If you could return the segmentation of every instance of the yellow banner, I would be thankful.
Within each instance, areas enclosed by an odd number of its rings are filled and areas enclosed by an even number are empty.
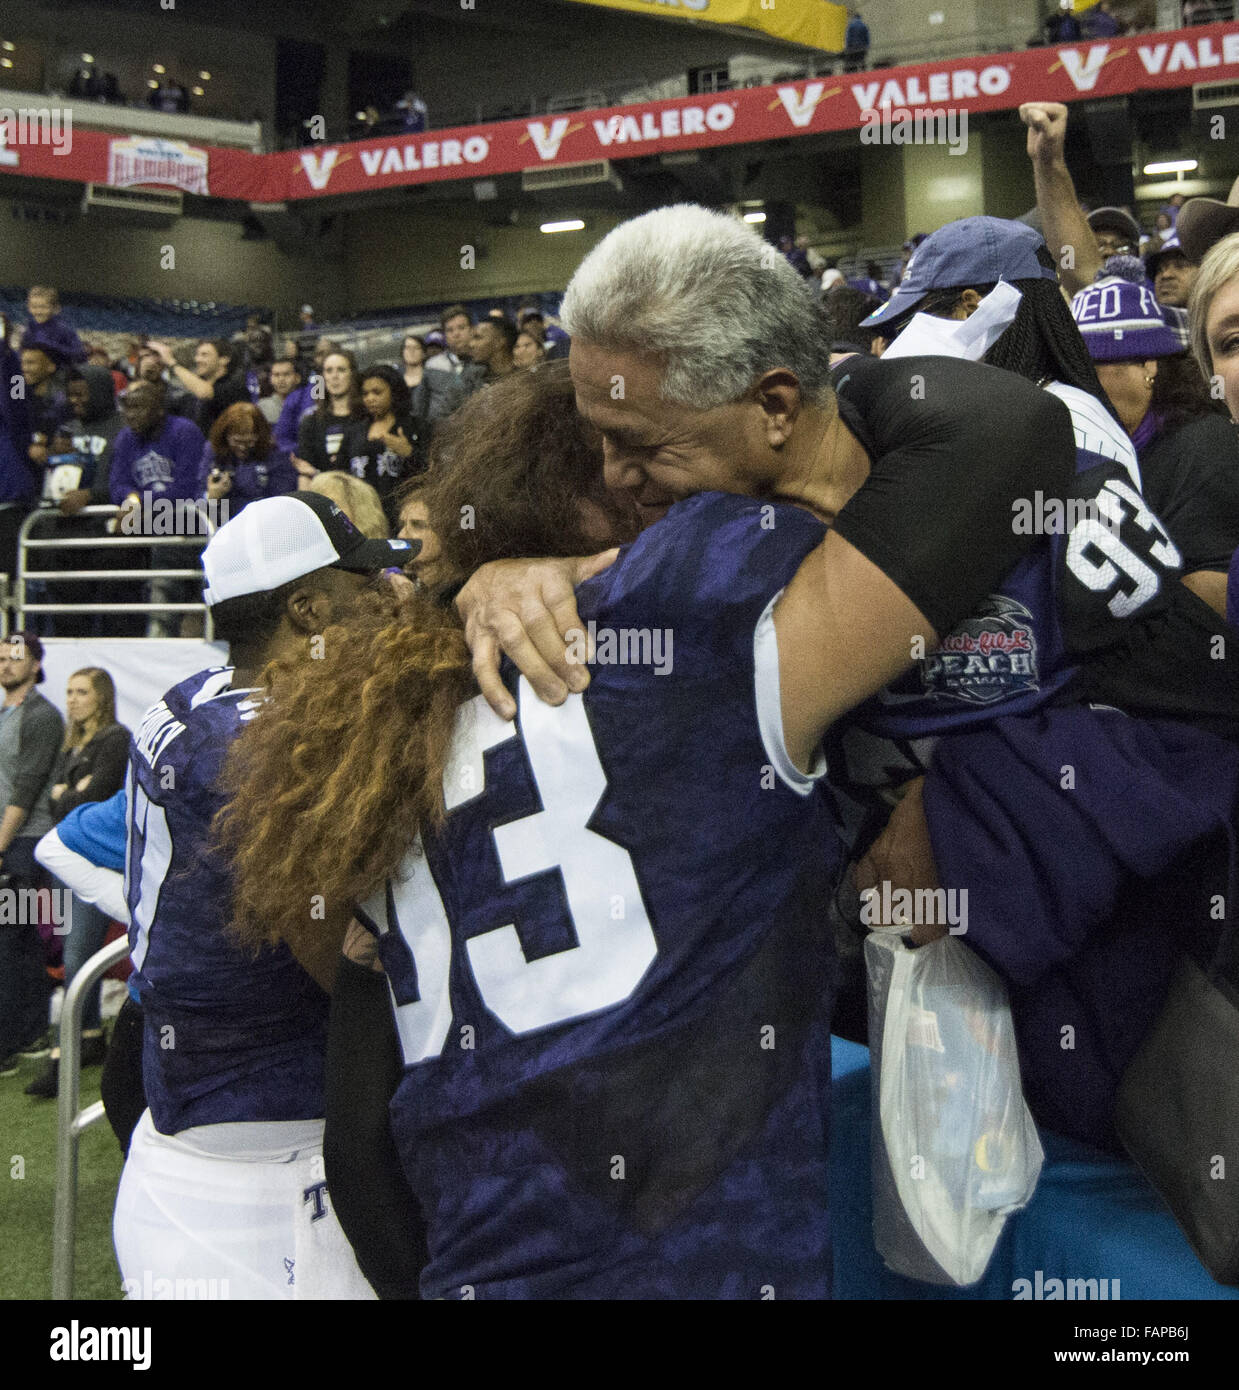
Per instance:
[[[690,19],[757,30],[777,38],[834,53],[843,51],[848,14],[845,6],[821,0],[575,0],[575,2],[641,14]]]

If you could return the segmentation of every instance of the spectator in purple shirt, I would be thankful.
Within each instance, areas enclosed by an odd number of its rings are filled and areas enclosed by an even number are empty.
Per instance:
[[[274,447],[270,426],[258,408],[249,403],[237,403],[227,409],[213,426],[200,466],[198,495],[212,501],[228,500],[228,518],[235,517],[250,501],[296,491],[297,476],[289,457]]]
[[[303,416],[313,410],[316,404],[311,383],[303,381],[302,369],[295,356],[276,359],[271,368],[271,383],[275,394],[283,400],[274,428],[274,443],[277,448],[290,456],[296,451],[300,421]]]
[[[65,362],[80,364],[87,360],[88,350],[76,332],[60,316],[60,307],[57,290],[44,286],[32,286],[28,292],[27,307],[31,323],[25,331],[20,346],[22,350],[29,348],[42,348],[49,351],[58,364]]]
[[[177,528],[173,509],[173,527],[169,529],[167,504],[182,501],[199,502],[199,473],[206,440],[193,421],[167,413],[163,389],[154,383],[135,382],[124,394],[119,405],[126,425],[114,439],[109,484],[110,499],[122,509],[115,525],[126,534],[172,534]],[[189,582],[154,576],[148,586],[148,602],[163,604],[192,603],[201,593]],[[145,628],[148,638],[199,634],[180,630],[171,614],[150,611]],[[135,565],[155,561],[158,568],[166,566],[172,558],[167,550],[155,547],[152,554],[136,553]],[[195,523],[195,533],[206,534]]]
[[[1081,22],[1084,38],[1091,39],[1117,37],[1122,31],[1122,26],[1112,12],[1111,0],[1098,0],[1097,4],[1085,14]]]
[[[124,394],[119,405],[126,424],[114,440],[109,489],[112,501],[125,508],[140,504],[143,492],[159,497],[197,499],[199,471],[205,445],[202,433],[192,421],[167,414],[161,390],[149,383],[136,382]]]

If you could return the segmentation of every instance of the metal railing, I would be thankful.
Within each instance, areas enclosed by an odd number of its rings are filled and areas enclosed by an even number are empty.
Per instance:
[[[83,129],[104,129],[154,137],[239,148],[259,153],[263,147],[262,125],[256,121],[244,121],[201,114],[165,113],[143,105],[108,103],[67,95],[56,91],[41,93],[0,89],[0,108],[54,111],[70,117],[65,126]]]
[[[205,601],[179,602],[156,599],[144,602],[116,602],[97,598],[89,602],[66,602],[30,601],[27,594],[29,584],[89,582],[143,581],[157,587],[163,581],[188,580],[202,582],[202,570],[196,563],[193,569],[156,568],[110,569],[30,569],[30,552],[61,550],[112,551],[123,548],[149,549],[160,547],[194,547],[196,556],[216,529],[208,513],[199,509],[195,514],[202,529],[195,535],[134,534],[95,536],[67,536],[38,539],[32,534],[49,523],[66,519],[54,507],[33,511],[22,524],[19,534],[17,572],[12,605],[19,628],[25,628],[28,614],[47,613],[55,614],[144,613],[151,616],[175,613],[202,613],[206,640],[212,640],[213,630],[210,610]],[[121,508],[110,506],[86,506],[76,516],[115,517]]]
[[[129,951],[128,935],[106,945],[86,961],[66,988],[59,1023],[60,1049],[55,1195],[52,1262],[52,1299],[64,1300],[72,1297],[75,1257],[79,1139],[82,1133],[105,1116],[102,1099],[79,1111],[81,1060],[81,1023],[87,995],[107,970],[124,960]]]

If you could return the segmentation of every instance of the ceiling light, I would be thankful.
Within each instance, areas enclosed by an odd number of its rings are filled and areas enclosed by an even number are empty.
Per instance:
[[[11,41],[7,41],[0,42],[0,47],[6,52],[11,52],[15,51],[15,44]]]
[[[747,223],[757,224],[766,222],[767,217],[766,211],[756,211],[743,214],[743,220]]]
[[[158,63],[153,65],[152,69],[154,73],[161,75],[166,74],[166,69],[164,65]]]
[[[7,68],[12,68],[14,64],[12,59],[6,57],[0,60],[0,67]]]
[[[148,79],[147,84],[148,88],[153,89],[158,89],[159,85],[158,81],[154,79]]]
[[[1194,159],[1182,159],[1150,163],[1143,166],[1143,175],[1149,175],[1195,171],[1198,167],[1198,161]]]
[[[200,86],[196,86],[191,89],[194,96],[205,96],[205,89]]]
[[[544,233],[552,233],[584,230],[585,221],[577,219],[543,223],[539,229]]]
[[[81,59],[84,63],[93,64],[95,60],[94,55],[86,53],[81,54]]]
[[[212,78],[210,72],[204,70],[199,72],[198,76],[201,81],[208,81]]]

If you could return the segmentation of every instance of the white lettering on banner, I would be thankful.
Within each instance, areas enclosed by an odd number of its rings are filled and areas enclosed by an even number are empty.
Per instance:
[[[415,143],[390,146],[386,148],[360,151],[361,166],[368,177],[405,173],[457,165],[462,162],[479,163],[489,155],[489,139],[475,135],[462,142],[453,139],[426,142],[419,146]]]
[[[563,140],[568,132],[570,121],[568,117],[558,117],[552,123],[549,131],[541,121],[527,123],[526,128],[541,160],[552,160],[556,158]]]
[[[1109,50],[1109,45],[1104,44],[1090,46],[1086,58],[1076,49],[1059,49],[1059,61],[1071,80],[1077,91],[1091,91],[1095,86],[1101,71],[1105,64]]]
[[[604,146],[698,134],[703,134],[707,128],[720,132],[729,129],[735,121],[735,107],[728,103],[717,103],[707,108],[692,106],[666,109],[660,112],[642,112],[640,121],[633,115],[615,115],[605,120],[597,119],[592,122],[599,143]]]
[[[1213,38],[1203,37],[1197,41],[1195,56],[1190,44],[1181,40],[1175,43],[1172,49],[1168,43],[1137,47],[1137,53],[1147,74],[1156,75],[1184,70],[1239,64],[1239,33],[1227,33],[1221,37],[1221,54],[1216,53]]]
[[[822,99],[825,86],[824,82],[812,82],[805,87],[803,93],[798,93],[794,87],[786,86],[777,88],[777,95],[793,124],[798,128],[803,128],[809,125],[818,104]]]
[[[300,154],[300,162],[312,188],[318,192],[326,188],[333,170],[339,158],[340,152],[337,148],[331,148],[321,152],[304,152]]]
[[[927,75],[928,90],[923,86],[921,77],[913,73],[903,85],[898,79],[852,84],[851,90],[860,110],[864,112],[885,106],[905,107],[926,105],[932,102],[958,101],[983,94],[990,96],[1000,95],[1010,87],[1011,75],[1007,67],[992,65],[980,70],[964,68]]]

